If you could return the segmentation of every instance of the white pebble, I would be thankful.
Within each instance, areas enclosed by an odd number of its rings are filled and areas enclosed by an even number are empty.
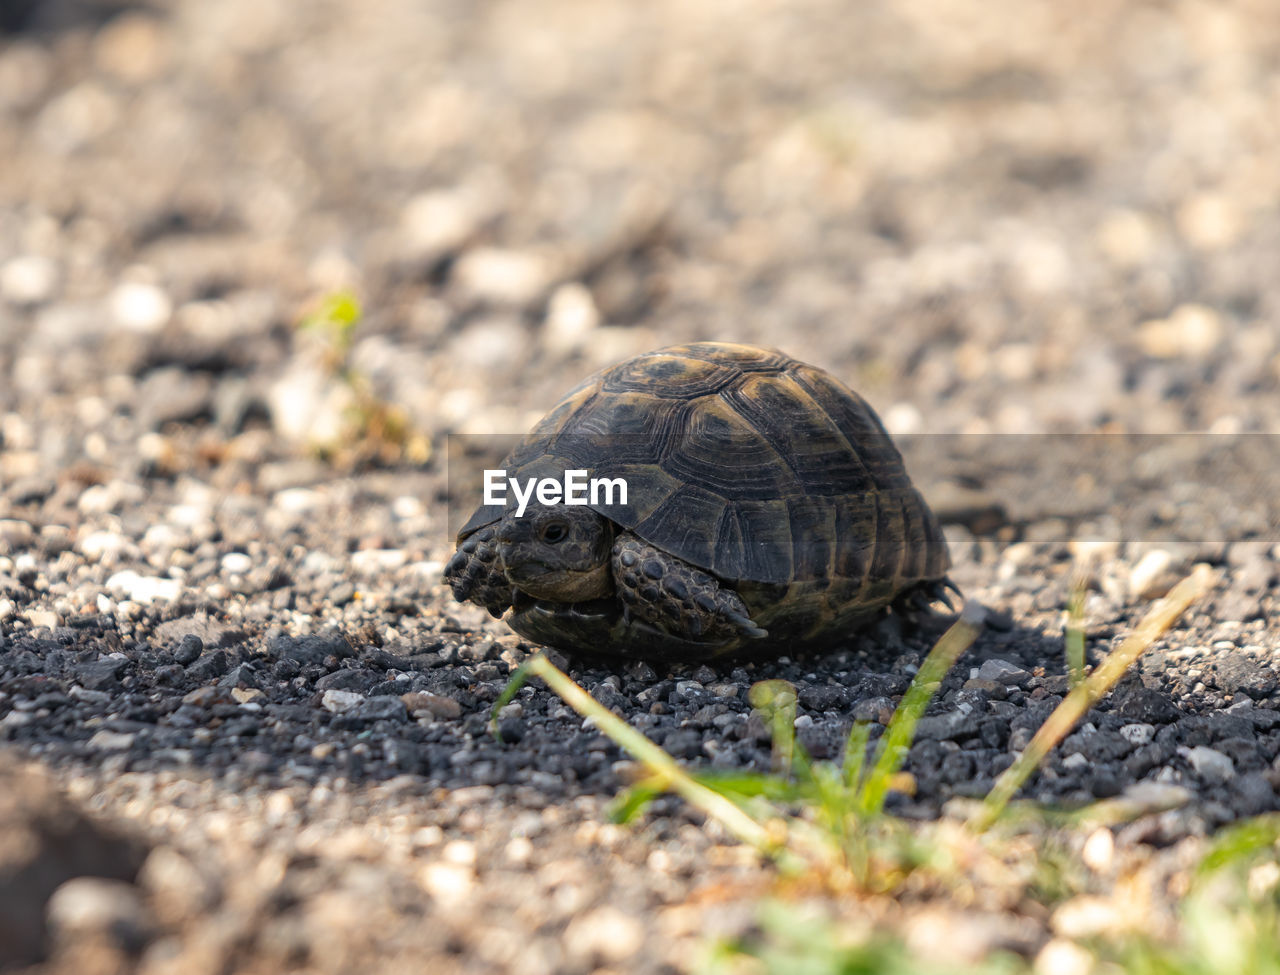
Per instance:
[[[1178,752],[1191,764],[1197,775],[1209,782],[1223,783],[1235,776],[1234,765],[1230,757],[1214,749],[1204,746],[1190,747],[1179,747]]]
[[[1087,975],[1094,970],[1093,957],[1086,949],[1067,939],[1055,938],[1047,943],[1036,956],[1034,967],[1034,975]]]
[[[242,575],[250,571],[253,565],[253,560],[249,555],[239,552],[232,552],[223,556],[221,563],[223,571],[235,575]]]
[[[51,928],[65,935],[114,932],[143,929],[146,925],[146,914],[138,888],[126,882],[101,878],[82,876],[67,881],[55,890],[48,900],[46,910]]]
[[[30,523],[15,519],[0,519],[0,544],[9,550],[28,547],[35,541],[35,531]]]
[[[99,729],[87,742],[89,748],[105,751],[120,751],[127,750],[132,747],[136,736],[132,733],[116,732],[105,729]]]
[[[545,290],[550,282],[551,272],[547,262],[538,255],[528,252],[485,247],[470,250],[459,259],[454,274],[455,279],[463,292],[472,299],[507,306],[521,306],[533,301]]]
[[[346,711],[358,705],[364,700],[364,696],[356,692],[340,690],[326,690],[323,695],[321,701],[323,707],[333,713],[338,713]]]
[[[427,892],[444,906],[455,904],[468,895],[474,886],[475,878],[472,870],[464,866],[448,863],[431,863],[424,867],[420,876],[422,885]]]
[[[482,201],[477,194],[453,189],[424,192],[409,200],[401,216],[401,226],[405,247],[409,252],[422,256],[432,256],[457,249],[475,234],[486,214]]]
[[[585,965],[600,961],[617,963],[629,958],[642,948],[645,938],[643,926],[637,919],[614,907],[606,905],[591,910],[574,918],[565,931],[563,938],[565,949],[570,957]]]
[[[1196,358],[1210,354],[1218,348],[1223,338],[1223,324],[1217,312],[1205,306],[1194,304],[1185,304],[1175,309],[1169,318],[1147,321],[1139,326],[1138,335],[1142,350],[1150,356],[1160,358]]]
[[[162,289],[155,285],[139,282],[123,282],[115,288],[110,297],[110,310],[118,326],[140,333],[154,333],[163,328],[169,321],[173,308],[171,299]]]
[[[297,514],[304,514],[312,511],[321,506],[322,500],[321,494],[315,490],[307,488],[289,488],[278,491],[273,497],[273,505],[281,510]]]
[[[468,866],[475,865],[477,858],[477,852],[474,844],[464,840],[453,840],[446,844],[442,851],[442,856],[445,861],[455,864]]]
[[[402,495],[393,500],[391,506],[391,512],[398,519],[406,520],[421,517],[425,511],[422,501],[418,498],[411,495]]]
[[[39,255],[23,255],[9,260],[0,271],[0,293],[9,301],[18,305],[32,305],[46,301],[52,296],[57,280],[57,268],[51,260]]]
[[[1174,580],[1170,571],[1174,558],[1172,553],[1163,549],[1156,549],[1146,553],[1133,568],[1130,573],[1130,593],[1140,599],[1154,599],[1164,596],[1172,586]]]
[[[407,554],[404,550],[396,549],[372,549],[355,551],[351,556],[351,567],[356,573],[364,575],[373,575],[383,571],[397,570],[407,562]]]
[[[1085,864],[1092,870],[1099,873],[1109,870],[1113,862],[1115,849],[1114,836],[1110,829],[1101,826],[1088,837],[1083,846],[1081,856]]]
[[[920,410],[914,404],[907,402],[900,402],[891,405],[884,413],[882,418],[888,432],[895,436],[905,436],[919,432],[924,427],[924,418]]]
[[[178,598],[181,591],[181,584],[177,580],[143,576],[132,570],[125,570],[116,573],[108,579],[106,589],[123,591],[131,601],[141,604],[149,604],[159,601],[172,601]]]
[[[587,342],[591,334],[600,324],[600,315],[590,291],[582,283],[573,282],[559,286],[551,296],[543,329],[543,340],[547,347],[555,352],[567,352],[575,350]]]
[[[1145,723],[1134,723],[1122,726],[1119,730],[1120,735],[1136,746],[1141,746],[1147,744],[1153,740],[1155,733],[1155,729],[1153,725]]]
[[[47,609],[35,608],[27,611],[26,618],[29,624],[34,628],[44,627],[53,630],[62,624],[62,619],[57,613]]]

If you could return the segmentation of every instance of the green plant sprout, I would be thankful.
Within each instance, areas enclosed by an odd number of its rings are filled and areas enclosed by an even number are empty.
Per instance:
[[[376,463],[389,464],[406,459],[418,464],[428,460],[431,452],[429,439],[413,430],[404,409],[377,396],[370,378],[350,362],[356,334],[363,317],[363,309],[356,295],[349,291],[337,291],[324,296],[297,324],[298,331],[314,334],[320,341],[323,368],[350,391],[351,404],[346,411],[347,429],[338,443],[316,444],[317,453],[341,467],[353,468]]]
[[[1070,688],[1078,687],[1085,679],[1085,636],[1084,621],[1088,579],[1082,572],[1078,572],[1073,576],[1068,602],[1067,621],[1065,631],[1065,645],[1067,670]]]

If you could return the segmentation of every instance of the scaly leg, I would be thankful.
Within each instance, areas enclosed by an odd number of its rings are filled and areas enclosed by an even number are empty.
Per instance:
[[[714,576],[648,544],[630,534],[622,534],[614,544],[612,563],[614,582],[628,617],[641,619],[670,634],[696,640],[713,640],[736,636],[763,637],[768,634],[751,620],[749,611],[736,592],[722,587]]]
[[[456,599],[460,601],[471,601],[485,608],[495,617],[500,618],[512,602],[512,585],[505,575],[494,542],[496,534],[495,527],[489,526],[471,535],[460,546],[444,569],[444,581],[449,584]]]

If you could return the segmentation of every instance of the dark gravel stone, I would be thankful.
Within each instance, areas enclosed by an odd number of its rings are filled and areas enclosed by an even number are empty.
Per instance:
[[[1249,719],[1257,729],[1265,731],[1280,725],[1280,712],[1267,708],[1252,708],[1243,714]]]
[[[1062,749],[1064,753],[1080,752],[1093,763],[1113,762],[1129,754],[1134,746],[1126,739],[1117,733],[1096,730],[1090,734],[1079,733],[1069,736],[1063,743]]]
[[[1182,716],[1182,712],[1177,708],[1167,695],[1155,689],[1142,686],[1137,686],[1118,692],[1112,704],[1112,712],[1131,721],[1157,725],[1175,722]]]
[[[403,701],[395,697],[378,696],[365,699],[350,714],[364,721],[370,722],[382,720],[405,721],[409,718],[407,709]]]
[[[173,657],[176,662],[184,666],[189,665],[199,658],[204,649],[204,643],[201,637],[191,632],[183,637],[178,647],[174,652]]]
[[[226,674],[229,668],[229,660],[226,652],[219,650],[205,654],[194,663],[187,668],[187,675],[192,679],[198,682],[209,682]]]
[[[1010,720],[1002,717],[989,716],[982,719],[979,726],[979,739],[984,747],[995,749],[1002,749],[1006,747],[1010,731]]]
[[[93,690],[113,690],[119,687],[120,677],[129,662],[121,659],[101,658],[97,660],[77,665],[75,669],[76,678],[84,687]]]
[[[833,733],[833,729],[818,724],[802,728],[797,731],[797,740],[811,758],[818,760],[828,760],[835,757],[843,745],[843,737]]]
[[[218,682],[220,686],[229,687],[262,688],[262,683],[257,665],[249,663],[244,663],[231,668]]]
[[[979,678],[967,680],[963,686],[963,690],[983,695],[987,699],[1004,700],[1007,695],[1006,685],[998,681]]]
[[[1268,667],[1264,667],[1256,660],[1242,654],[1228,652],[1220,657],[1211,668],[1205,682],[1210,682],[1226,694],[1242,694],[1254,700],[1263,700],[1275,691],[1278,685],[1276,674]]]
[[[1070,689],[1070,682],[1068,677],[1064,675],[1055,675],[1045,677],[1040,679],[1040,686],[1047,694],[1058,695],[1065,695]]]
[[[1143,745],[1138,747],[1124,761],[1124,768],[1129,777],[1135,779],[1145,778],[1147,773],[1161,765],[1167,764],[1174,756],[1174,746],[1166,742],[1152,742],[1151,745]]]
[[[859,673],[850,687],[850,698],[854,700],[869,698],[896,698],[905,692],[910,683],[910,679],[907,675],[886,673]]]
[[[685,729],[677,729],[667,734],[662,742],[663,748],[675,757],[689,759],[694,759],[702,756],[702,744],[705,737],[696,731]]]
[[[980,665],[977,679],[999,683],[1002,686],[1016,686],[1024,689],[1031,679],[1032,675],[1024,669],[1006,660],[994,658],[985,661]]]
[[[349,690],[365,693],[376,684],[381,683],[381,678],[376,674],[370,671],[356,668],[344,668],[322,676],[314,683],[317,691],[333,690]]]
[[[880,721],[882,716],[893,713],[894,703],[889,697],[874,697],[858,701],[853,707],[853,718],[857,721]]]
[[[286,636],[278,636],[268,641],[268,653],[274,659],[289,659],[301,664],[323,664],[326,658],[332,656],[341,659],[353,656],[353,651],[349,642],[341,635],[322,635],[297,638]]]
[[[272,668],[272,674],[277,680],[288,681],[300,675],[302,669],[298,661],[286,658],[276,662]]]
[[[916,737],[923,740],[961,740],[972,737],[978,733],[980,725],[980,716],[974,712],[966,713],[955,711],[940,715],[923,717],[916,725]]]
[[[1228,756],[1238,771],[1251,771],[1265,768],[1268,763],[1265,755],[1260,752],[1256,739],[1248,739],[1240,737],[1224,738],[1214,743],[1214,749]]]
[[[822,685],[809,685],[801,688],[798,693],[798,699],[800,704],[807,709],[814,711],[843,710],[847,705],[850,698],[848,689],[835,684],[824,684]]]
[[[627,699],[613,684],[606,681],[598,684],[591,690],[591,696],[604,707],[609,710],[626,708]]]
[[[1212,736],[1212,740],[1216,742],[1231,738],[1253,738],[1254,730],[1253,723],[1245,717],[1223,712],[1213,712],[1202,717]]]
[[[1231,794],[1233,811],[1238,815],[1245,816],[1258,815],[1278,808],[1277,797],[1271,783],[1262,772],[1249,772],[1233,778],[1227,785]]]
[[[500,720],[498,724],[498,732],[503,741],[513,743],[520,742],[526,735],[528,728],[526,722],[519,718],[506,718]]]
[[[1208,745],[1214,740],[1214,735],[1205,717],[1200,715],[1189,715],[1181,718],[1175,725],[1160,729],[1157,733],[1157,742],[1169,741],[1189,747]]]
[[[953,785],[967,781],[973,777],[975,769],[974,759],[970,753],[965,751],[954,751],[945,755],[940,766],[940,775],[943,780]]]
[[[1121,779],[1112,768],[1100,768],[1094,770],[1089,777],[1089,788],[1093,796],[1100,799],[1113,797],[1119,794],[1123,788]]]

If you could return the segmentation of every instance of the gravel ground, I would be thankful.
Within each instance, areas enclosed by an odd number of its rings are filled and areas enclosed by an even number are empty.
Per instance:
[[[502,746],[486,734],[489,708],[530,646],[439,585],[461,506],[445,472],[452,435],[517,434],[594,368],[667,343],[714,338],[774,345],[841,375],[880,411],[947,527],[960,587],[991,609],[991,625],[944,686],[910,753],[917,795],[897,801],[903,815],[933,818],[949,798],[981,795],[1063,695],[1062,620],[1073,563],[1091,565],[1089,649],[1096,661],[1193,562],[1219,566],[1223,579],[1062,746],[1026,794],[1055,804],[1117,795],[1139,783],[1186,789],[1186,804],[1122,828],[1120,847],[1171,851],[1237,817],[1280,808],[1280,640],[1276,626],[1277,490],[1234,489],[1280,425],[1280,127],[1280,23],[1266,1],[1136,3],[1096,0],[1069,15],[1050,0],[869,3],[441,3],[164,0],[144,6],[51,0],[6,8],[0,35],[0,772],[0,828],[32,841],[0,847],[0,919],[49,917],[50,971],[383,971],[646,972],[689,970],[708,934],[746,930],[769,873],[675,800],[661,800],[639,828],[604,826],[603,806],[631,771],[626,756],[540,687],[527,686],[501,714]],[[753,681],[782,676],[799,688],[799,737],[817,757],[835,757],[854,718],[884,721],[946,619],[907,629],[890,617],[830,654],[670,667],[612,660],[565,662],[592,695],[681,759],[727,769],[767,769],[768,739],[745,699]],[[294,326],[321,295],[349,287],[366,309],[338,380],[335,344]],[[1034,951],[1048,931],[1008,917],[991,940]],[[43,940],[12,937],[0,964],[36,962]],[[1135,461],[1096,433],[1149,435]],[[384,423],[384,437],[361,440],[349,428],[353,412]],[[1058,490],[1069,479],[1090,502],[1070,511]]]

